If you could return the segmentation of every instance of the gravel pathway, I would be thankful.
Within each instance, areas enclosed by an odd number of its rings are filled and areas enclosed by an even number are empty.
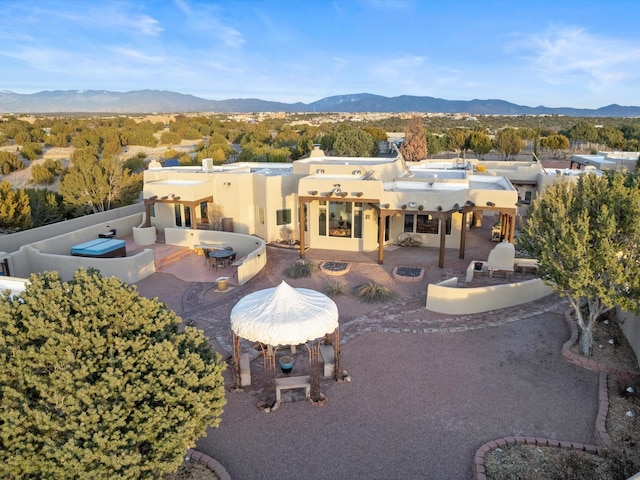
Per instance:
[[[349,288],[366,278],[391,286],[397,294],[392,302],[380,306],[363,304],[349,295],[336,298],[341,317],[341,364],[352,377],[351,383],[330,384],[323,390],[329,401],[322,409],[303,402],[283,403],[276,412],[262,413],[255,407],[259,398],[247,392],[228,393],[221,425],[199,441],[196,449],[219,460],[234,479],[356,478],[379,479],[471,479],[471,460],[476,449],[488,440],[509,435],[530,435],[592,444],[596,416],[598,376],[564,361],[559,350],[570,334],[561,315],[569,304],[553,295],[532,304],[482,314],[457,317],[431,313],[424,309],[425,285],[445,275],[459,275],[470,261],[447,261],[447,271],[430,267],[421,283],[394,283],[390,266],[354,262],[343,279]],[[230,353],[229,313],[234,304],[247,293],[276,285],[282,281],[282,270],[297,258],[296,253],[269,248],[269,266],[245,286],[233,288],[225,293],[217,292],[213,283],[169,281],[166,274],[156,274],[137,285],[142,295],[157,296],[189,321],[203,329],[222,353]],[[290,281],[293,286],[323,290],[324,276],[317,274],[310,279]]]

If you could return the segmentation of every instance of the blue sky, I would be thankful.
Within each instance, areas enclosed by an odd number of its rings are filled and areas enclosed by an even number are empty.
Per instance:
[[[636,0],[510,0],[506,1],[440,0],[271,0],[206,1],[182,0],[60,1],[0,0],[0,89],[26,94],[46,90],[90,89],[120,91],[160,89],[196,95],[207,99],[252,98],[275,101],[308,103],[334,94],[369,93],[387,96],[413,95],[462,100],[497,98],[528,106],[598,108],[612,103],[640,106],[640,3]]]

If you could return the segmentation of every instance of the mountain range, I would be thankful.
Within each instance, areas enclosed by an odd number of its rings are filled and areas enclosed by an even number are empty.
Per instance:
[[[483,115],[560,115],[582,117],[640,117],[640,107],[630,106],[610,105],[596,109],[582,109],[567,107],[552,108],[543,106],[532,107],[520,105],[497,99],[477,100],[449,100],[425,96],[408,96],[387,97],[365,93],[326,97],[311,103],[282,103],[251,98],[247,99],[210,100],[187,94],[161,90],[141,90],[125,92],[98,90],[59,90],[55,91],[43,91],[31,94],[22,94],[6,91],[0,92],[0,113],[48,114],[59,113],[106,113],[115,114],[201,112],[234,113],[281,112],[296,113],[312,112],[355,113],[394,113],[411,112]]]

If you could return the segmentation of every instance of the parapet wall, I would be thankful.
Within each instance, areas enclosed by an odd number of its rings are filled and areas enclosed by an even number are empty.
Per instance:
[[[426,306],[428,310],[440,313],[455,315],[463,315],[480,313],[514,306],[537,300],[553,293],[552,289],[539,279],[535,279],[521,282],[481,287],[467,288],[456,288],[451,286],[450,280],[436,284],[429,284],[427,288]]]

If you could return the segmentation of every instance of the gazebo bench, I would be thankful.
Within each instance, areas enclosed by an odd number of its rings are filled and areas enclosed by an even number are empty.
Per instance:
[[[320,344],[320,352],[322,356],[324,364],[324,377],[331,377],[334,375],[335,363],[334,365],[335,358],[333,345]]]
[[[523,272],[523,273],[528,269],[532,270],[532,273],[537,273],[539,266],[539,262],[535,259],[516,259],[515,268]]]
[[[276,401],[281,403],[281,390],[304,388],[305,390],[305,395],[308,399],[310,396],[310,375],[300,376],[277,378],[275,379],[276,395]]]
[[[240,381],[241,387],[250,386],[251,384],[250,357],[248,353],[242,353],[240,357]]]

